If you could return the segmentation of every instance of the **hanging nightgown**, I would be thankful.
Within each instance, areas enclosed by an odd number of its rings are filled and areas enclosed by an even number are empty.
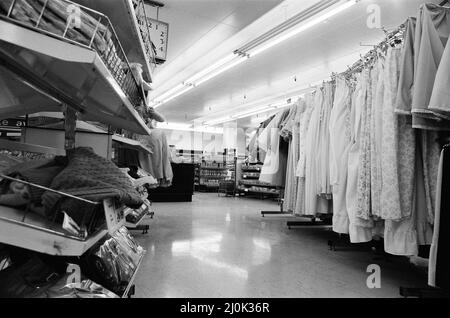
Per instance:
[[[413,211],[416,221],[417,241],[419,245],[429,245],[431,241],[432,230],[431,225],[433,221],[434,182],[429,182],[434,179],[434,175],[437,170],[438,154],[439,150],[434,140],[436,137],[436,131],[417,130],[417,152],[415,181],[414,206]],[[412,96],[414,89],[414,83],[415,71],[414,62],[416,58],[415,54],[416,18],[409,18],[406,23],[406,28],[400,66],[400,74],[396,104],[396,113],[412,117],[412,124],[413,128],[417,128],[431,130],[441,130],[446,125],[446,121],[437,121],[433,119],[423,117],[411,112],[412,108]]]
[[[317,160],[318,148],[320,133],[320,117],[324,96],[323,88],[318,88],[315,94],[315,98],[313,106],[313,110],[306,137],[305,156],[306,161],[305,166],[305,215],[315,216],[318,212],[319,206],[318,187],[319,189],[318,170],[319,164]]]
[[[450,118],[443,113],[438,109],[434,112],[431,110],[437,105],[430,105],[430,101],[435,83],[436,77],[449,36],[450,32],[450,8],[447,8],[429,3],[421,5],[418,15],[414,43],[414,87],[412,97],[412,113],[418,116],[432,119],[432,121],[428,121],[419,127],[413,122],[414,127],[432,130],[450,130]]]
[[[330,116],[330,183],[332,187],[333,201],[333,231],[344,234],[348,234],[349,226],[349,221],[346,203],[347,172],[348,166],[348,153],[350,149],[351,141],[350,113],[351,107],[351,89],[344,77],[337,77],[336,82],[336,87],[334,103]]]
[[[296,163],[298,159],[296,141],[297,143],[297,138],[295,137],[294,126],[296,125],[295,121],[297,116],[297,104],[291,107],[290,113],[281,131],[281,136],[284,138],[289,140],[289,145],[287,165],[285,186],[284,197],[284,207],[286,211],[293,212],[295,205],[295,195],[297,183],[296,181],[294,161]]]
[[[261,134],[258,139],[260,147],[266,151],[265,161],[260,174],[259,181],[271,184],[271,185],[283,187],[285,184],[286,169],[287,161],[287,154],[286,143],[280,140],[280,126],[289,114],[289,109],[278,113]]]
[[[382,134],[382,116],[384,92],[384,57],[380,55],[376,64],[374,67],[374,72],[376,76],[372,82],[373,94],[373,102],[371,122],[371,129],[372,133],[371,144],[371,205],[372,215],[376,217],[381,217],[381,156]]]
[[[386,252],[396,255],[416,255],[418,246],[417,241],[416,222],[414,210],[415,177],[416,169],[416,145],[415,134],[408,116],[400,115],[395,113],[400,73],[401,50],[397,48],[388,48],[384,75],[385,87],[383,110],[382,153],[382,170],[381,214],[385,221],[385,228],[384,239]]]
[[[325,83],[323,88],[324,92],[324,96],[320,118],[319,144],[318,160],[319,164],[318,169],[318,193],[324,198],[330,200],[331,198],[330,173],[330,137],[329,124],[333,101],[333,83]],[[327,209],[326,213],[332,212]]]
[[[305,186],[306,164],[306,138],[313,109],[315,97],[314,93],[306,94],[303,106],[299,110],[300,115],[299,138],[299,157],[297,166],[296,171],[296,175],[298,178],[298,184],[296,197],[296,201],[294,213],[299,216],[305,215]]]
[[[352,96],[351,113],[351,145],[348,157],[348,173],[346,197],[346,202],[349,219],[349,229],[350,241],[353,243],[360,243],[372,241],[372,229],[373,225],[369,221],[365,221],[357,217],[358,201],[357,195],[358,191],[358,181],[359,163],[361,147],[361,132],[362,110],[366,105],[367,93],[370,73],[369,70],[365,70],[360,74],[356,74],[356,86]]]
[[[371,123],[373,96],[373,82],[377,75],[377,68],[370,70],[367,80],[366,95],[364,107],[362,107],[361,116],[360,148],[359,157],[357,193],[357,217],[367,221],[371,220],[372,216],[371,209],[371,132]]]

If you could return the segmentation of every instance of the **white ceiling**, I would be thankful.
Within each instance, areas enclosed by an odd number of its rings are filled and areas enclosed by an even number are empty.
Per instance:
[[[259,99],[282,94],[290,90],[303,88],[311,83],[327,79],[332,72],[341,72],[358,59],[359,55],[371,49],[361,44],[375,45],[383,39],[384,34],[381,30],[368,28],[366,23],[368,15],[367,6],[374,3],[381,7],[381,24],[389,30],[396,27],[406,20],[408,16],[415,15],[419,6],[424,0],[363,0],[348,10],[313,28],[249,60],[158,108],[167,118],[169,122],[184,123],[200,118],[207,118]],[[166,5],[160,12],[160,19],[170,23],[168,59],[165,65],[156,70],[154,83],[155,89],[151,96],[155,97],[163,93],[230,52],[286,19],[310,6],[318,0],[242,0],[164,0]],[[257,126],[258,118],[248,118],[238,122],[238,126]]]

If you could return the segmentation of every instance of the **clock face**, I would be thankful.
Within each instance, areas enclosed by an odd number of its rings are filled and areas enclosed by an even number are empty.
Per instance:
[[[148,24],[150,31],[151,42],[152,41],[156,48],[156,59],[161,61],[165,61],[167,56],[168,38],[169,24],[161,21],[155,20],[147,17]]]

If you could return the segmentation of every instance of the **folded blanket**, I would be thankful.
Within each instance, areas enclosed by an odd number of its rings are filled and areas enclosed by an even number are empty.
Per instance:
[[[91,148],[82,147],[67,151],[68,165],[53,180],[50,186],[51,189],[57,190],[92,201],[99,202],[108,198],[115,198],[121,203],[136,209],[141,206],[143,202],[127,175],[114,165],[111,161],[99,156],[93,152]],[[42,202],[47,211],[52,211],[56,204],[65,201],[71,202],[68,207],[75,211],[77,203],[76,200],[64,197],[54,192],[46,191],[42,197]]]

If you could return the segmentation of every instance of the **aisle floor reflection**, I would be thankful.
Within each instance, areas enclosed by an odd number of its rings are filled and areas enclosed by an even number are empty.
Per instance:
[[[219,197],[215,194],[196,193],[192,203],[154,203],[155,211],[155,219],[149,220],[150,230],[146,235],[135,232],[138,241],[148,252],[136,279],[136,297],[340,297],[399,297],[398,290],[400,286],[423,286],[426,282],[426,278],[402,260],[378,257],[369,251],[350,249],[335,252],[328,250],[326,243],[328,239],[337,237],[327,228],[307,228],[287,230],[285,217],[261,217],[260,211],[277,209],[275,201],[244,198],[233,198]],[[382,270],[382,289],[369,289],[366,284],[368,274],[365,269],[372,263],[379,264]]]

